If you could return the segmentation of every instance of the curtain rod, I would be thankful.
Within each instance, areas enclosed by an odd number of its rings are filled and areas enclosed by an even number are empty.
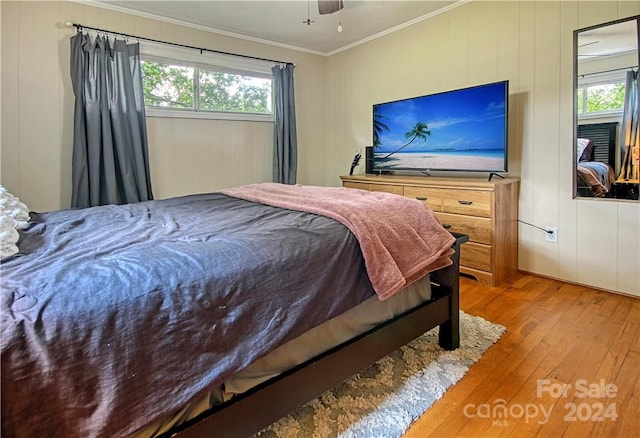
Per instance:
[[[632,70],[636,71],[638,70],[638,66],[629,66],[627,67],[623,67],[612,69],[606,70],[590,73],[578,74],[577,76],[581,78],[586,78],[584,77],[595,75],[614,72],[625,70]]]
[[[69,27],[75,27],[78,31],[85,29],[121,36],[129,38],[163,44],[175,46],[183,48],[191,49],[200,51],[200,53],[207,52],[246,58],[262,61],[271,62],[278,64],[295,65],[294,63],[264,58],[238,54],[193,46],[170,42],[163,41],[155,39],[137,36],[119,32],[117,32],[88,26],[68,21],[64,23]]]

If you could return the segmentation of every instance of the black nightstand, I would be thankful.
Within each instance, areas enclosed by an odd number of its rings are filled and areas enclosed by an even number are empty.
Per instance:
[[[640,200],[640,184],[634,181],[634,182],[617,181],[613,183],[612,189],[612,193],[614,198],[619,199]]]

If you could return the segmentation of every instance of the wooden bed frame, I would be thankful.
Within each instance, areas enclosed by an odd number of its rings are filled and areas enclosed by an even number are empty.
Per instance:
[[[313,399],[436,326],[440,326],[439,345],[450,351],[459,347],[459,269],[460,245],[468,240],[469,236],[453,233],[456,238],[453,248],[456,253],[452,256],[453,264],[431,274],[432,299],[415,308],[364,333],[236,397],[173,429],[163,436],[175,436],[181,438],[200,438],[208,436],[245,437],[253,435],[305,403]]]

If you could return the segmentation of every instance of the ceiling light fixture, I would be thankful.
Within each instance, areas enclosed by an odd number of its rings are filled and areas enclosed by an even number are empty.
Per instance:
[[[302,21],[303,24],[307,24],[309,27],[312,23],[316,22],[310,19],[310,0],[308,0],[307,8],[308,10],[308,16],[306,20]]]

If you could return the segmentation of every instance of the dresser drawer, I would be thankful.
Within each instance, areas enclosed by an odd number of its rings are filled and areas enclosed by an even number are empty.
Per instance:
[[[403,195],[403,186],[399,185],[373,184],[364,183],[356,182],[344,182],[342,187],[351,188],[372,191],[383,192],[395,194],[399,195]]]
[[[403,195],[404,189],[405,188],[401,185],[396,185],[376,184],[371,184],[370,189],[370,191],[382,192],[395,194],[399,195]]]
[[[442,191],[438,189],[422,187],[404,186],[404,196],[422,201],[425,205],[429,206],[432,210],[437,211],[442,211]]]
[[[491,260],[492,247],[486,245],[473,242],[467,242],[461,246],[460,264],[462,265],[485,271],[492,271]]]
[[[492,217],[492,211],[491,204],[492,202],[491,193],[487,191],[447,189],[442,190],[442,211],[450,213],[462,214],[466,215],[488,217]]]
[[[435,212],[436,215],[440,221],[449,231],[465,234],[469,236],[470,241],[487,244],[492,244],[492,222],[491,218],[461,215],[439,212]]]
[[[343,187],[348,188],[359,189],[363,190],[370,191],[370,186],[372,185],[367,183],[351,182],[343,182]]]

